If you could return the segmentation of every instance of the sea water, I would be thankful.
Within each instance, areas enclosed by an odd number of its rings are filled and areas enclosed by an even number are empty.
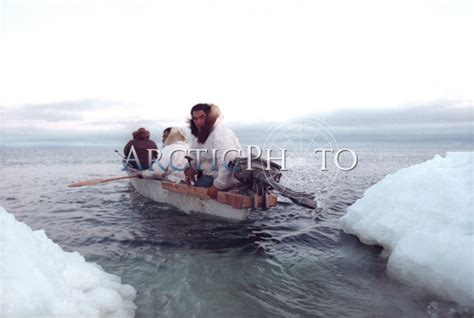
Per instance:
[[[121,277],[123,283],[132,285],[136,290],[136,317],[338,317],[342,316],[427,317],[473,315],[472,311],[437,297],[420,288],[407,286],[386,275],[387,260],[379,247],[362,245],[356,237],[343,233],[338,220],[367,188],[381,180],[385,175],[449,151],[473,149],[471,145],[433,144],[399,145],[399,143],[352,145],[359,158],[357,167],[334,178],[324,191],[314,190],[304,174],[293,176],[295,186],[303,184],[303,190],[317,194],[322,210],[319,214],[294,205],[281,205],[268,211],[253,211],[247,221],[238,223],[196,214],[186,214],[169,205],[151,201],[138,194],[126,180],[90,187],[68,189],[67,184],[82,180],[122,175],[120,160],[113,152],[114,147],[51,147],[1,148],[0,205],[34,229],[44,229],[48,237],[67,251],[78,251],[86,260],[99,264],[108,272]]]

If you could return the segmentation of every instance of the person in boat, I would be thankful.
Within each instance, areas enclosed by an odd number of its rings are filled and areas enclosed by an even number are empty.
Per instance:
[[[173,127],[168,127],[163,132],[163,149],[160,151],[161,155],[158,160],[153,163],[152,170],[143,171],[138,173],[138,178],[149,178],[169,180],[169,181],[178,182],[184,179],[184,171],[187,166],[186,154],[189,148],[187,140],[188,139],[186,133],[181,128]]]
[[[172,128],[170,127],[166,128],[164,131],[163,129],[162,140],[163,146],[165,146],[165,141],[169,135],[170,132]]]
[[[185,171],[187,179],[192,180],[197,176],[195,186],[208,188],[207,194],[213,198],[217,198],[217,191],[227,190],[238,185],[239,181],[234,177],[231,169],[226,166],[228,162],[235,159],[238,155],[238,151],[241,151],[241,146],[239,140],[231,129],[225,127],[221,124],[222,118],[219,107],[213,104],[206,104],[202,103],[192,107],[191,112],[191,119],[188,121],[191,132],[191,152],[188,154],[193,158],[191,166]],[[193,150],[205,150],[199,154],[199,162],[197,159],[197,151]],[[216,159],[214,163],[214,150]]]
[[[129,141],[126,145],[123,150],[125,157],[128,162],[128,165],[135,169],[142,170],[148,169],[153,162],[149,162],[149,153],[151,153],[152,160],[156,160],[157,156],[157,146],[155,142],[150,139],[150,132],[142,127],[132,133],[133,139]],[[134,157],[136,153],[137,158]]]

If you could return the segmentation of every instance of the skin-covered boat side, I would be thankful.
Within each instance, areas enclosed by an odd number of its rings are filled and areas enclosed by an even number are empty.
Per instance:
[[[246,219],[250,209],[235,209],[228,205],[220,203],[213,199],[206,199],[198,197],[169,191],[161,187],[161,181],[152,179],[130,179],[131,183],[140,194],[154,201],[170,204],[185,212],[198,212],[239,221]]]

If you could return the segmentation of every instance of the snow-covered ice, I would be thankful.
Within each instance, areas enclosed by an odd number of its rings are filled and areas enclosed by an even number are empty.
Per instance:
[[[442,157],[437,155],[429,161],[400,170],[393,174],[389,175],[366,191],[361,199],[348,208],[348,212],[341,220],[342,227],[345,232],[356,235],[363,243],[381,245],[389,254],[387,269],[388,273],[408,283],[421,286],[444,298],[453,300],[463,305],[474,306],[474,189],[473,185],[474,161],[474,152],[452,153]]]
[[[136,307],[133,301],[136,295],[136,291],[132,286],[122,284],[120,277],[106,273],[98,264],[86,262],[84,258],[77,252],[72,253],[63,251],[60,246],[56,244],[48,238],[43,230],[32,231],[27,225],[16,220],[13,215],[7,212],[4,208],[0,207],[0,317],[133,317]]]

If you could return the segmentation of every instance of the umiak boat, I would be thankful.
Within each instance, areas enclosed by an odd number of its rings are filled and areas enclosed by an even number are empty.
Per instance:
[[[280,166],[270,161],[270,169],[263,160],[251,159],[251,169],[247,169],[247,158],[238,158],[228,165],[233,168],[234,177],[241,182],[239,187],[228,191],[219,191],[215,200],[207,195],[207,188],[196,187],[184,183],[180,180],[161,180],[145,178],[139,179],[135,171],[128,170],[128,176],[117,177],[102,179],[87,180],[67,185],[73,188],[85,186],[90,186],[123,179],[129,179],[134,188],[142,195],[157,202],[168,203],[186,212],[198,212],[235,220],[244,220],[252,210],[260,209],[264,210],[275,207],[277,203],[277,193],[288,198],[294,203],[307,208],[314,209],[318,208],[313,196],[302,192],[296,192],[279,184],[281,175]]]
[[[300,192],[296,192],[282,186],[278,183],[281,175],[280,166],[272,162],[270,170],[265,169],[266,164],[260,160],[252,160],[252,170],[245,170],[246,159],[238,159],[232,164],[236,169],[234,175],[242,184],[242,188],[226,191],[219,191],[216,200],[207,195],[207,189],[176,182],[152,179],[145,179],[131,178],[130,181],[134,188],[142,195],[155,201],[170,204],[186,212],[198,212],[225,218],[237,220],[245,220],[250,212],[257,209],[269,209],[277,206],[277,197],[276,192],[288,198],[296,204],[313,209],[317,208],[313,196]]]

